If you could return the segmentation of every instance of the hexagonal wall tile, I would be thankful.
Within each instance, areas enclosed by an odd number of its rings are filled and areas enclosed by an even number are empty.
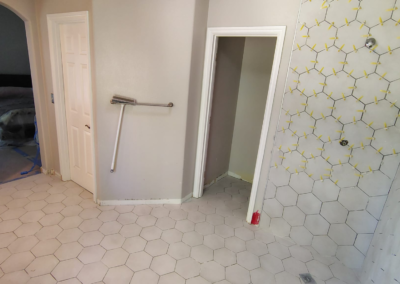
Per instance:
[[[307,46],[303,46],[300,50],[294,50],[292,54],[292,58],[291,62],[290,67],[294,69],[296,68],[296,72],[301,73],[307,72],[306,71],[306,67],[310,70],[314,68],[317,55],[317,53]]]
[[[355,269],[359,269],[361,268],[364,261],[365,257],[362,253],[353,246],[339,246],[336,255],[336,257],[348,267],[351,268]]]
[[[365,44],[365,39],[364,35],[368,34],[368,27],[364,26],[360,29],[360,22],[354,21],[347,26],[346,24],[338,29],[337,37],[339,38],[335,42],[336,46],[342,47],[343,46],[342,50],[347,53],[354,51],[353,44],[356,49],[362,48]],[[331,2],[334,3],[345,3],[346,1]],[[354,12],[356,11],[351,11]]]
[[[378,170],[382,161],[383,156],[370,146],[367,146],[363,148],[365,149],[360,148],[354,149],[352,152],[352,156],[353,156],[350,160],[350,164],[354,165],[353,166],[357,164],[357,169],[362,172],[366,172],[370,170],[370,169],[374,170]]]
[[[302,11],[300,16],[299,21],[302,25],[304,23],[309,27],[316,25],[315,18],[318,22],[322,22],[325,18],[327,9],[321,9],[321,6],[322,2],[320,1],[308,1],[303,3],[302,7]]]
[[[331,115],[332,113],[332,109],[334,102],[332,99],[328,98],[325,94],[322,93],[315,96],[308,98],[306,110],[310,115],[312,112],[312,116],[316,119],[318,119],[322,118],[322,114],[325,117]]]
[[[323,89],[323,85],[325,82],[325,77],[315,70],[308,70],[310,71],[304,73],[299,76],[299,80],[300,82],[298,86],[298,89],[302,91],[307,97],[312,96],[316,93],[320,93]]]
[[[319,53],[317,57],[317,60],[316,69],[320,70],[324,68],[321,73],[327,76],[334,74],[333,68],[334,69],[336,73],[337,72],[342,70],[346,56],[346,54],[338,49],[337,47],[333,46],[328,49],[329,50],[324,50]]]
[[[324,88],[324,92],[332,98],[332,99],[337,100],[342,98],[342,92],[346,97],[351,95],[353,91],[354,90],[350,88],[353,88],[355,84],[355,79],[350,76],[348,76],[346,72],[340,71],[342,72],[337,72],[336,76],[331,76],[327,77],[326,81],[326,85]]]
[[[367,127],[367,125],[361,121],[357,121],[356,124],[352,123],[346,124],[343,129],[344,133],[345,139],[349,141],[349,145],[355,145],[352,147],[356,148],[361,147],[361,142],[365,147],[365,145],[369,145],[372,141],[367,137],[372,137],[374,132],[370,127]]]
[[[344,1],[331,1],[330,4],[326,17],[326,20],[330,22],[334,22],[336,26],[340,27],[341,26],[346,25],[346,19],[350,22],[356,19],[357,11],[354,9],[359,6],[359,2],[357,1],[350,1],[352,2]]]
[[[364,110],[364,105],[356,99],[354,97],[350,96],[345,99],[342,99],[335,102],[335,108],[332,114],[337,120],[340,116],[340,122],[346,124],[354,121],[354,118],[356,121],[361,119],[362,114],[361,110]]]
[[[289,186],[284,186],[282,187],[278,187],[276,194],[276,199],[284,206],[289,206],[296,205],[298,194]]]
[[[296,46],[297,47],[294,49],[298,49],[297,45],[302,46],[304,46],[306,43],[308,33],[309,29],[308,28],[304,26],[305,27],[298,26],[297,29],[295,40]]]
[[[270,178],[273,183],[277,186],[281,186],[286,185],[289,183],[290,173],[281,166],[277,166],[279,167],[277,168],[274,167],[270,169]]]
[[[389,83],[384,80],[379,80],[381,77],[376,74],[372,74],[368,76],[368,78],[364,77],[357,79],[356,83],[356,87],[354,90],[353,95],[357,98],[362,98],[360,99],[365,105],[370,103],[375,102],[375,96],[377,100],[381,100],[385,97],[385,93],[383,92],[388,90]]]
[[[311,192],[312,188],[312,186],[314,182],[307,174],[303,173],[298,173],[300,174],[292,174],[291,176],[289,185],[299,194],[302,194]]]
[[[282,163],[282,164],[284,168],[288,168],[287,170],[291,173],[295,173],[297,169],[297,172],[301,172],[304,171],[304,158],[301,154],[296,151],[292,151],[291,153],[285,153],[284,155],[284,159]]]
[[[343,69],[348,73],[352,72],[351,75],[355,78],[360,78],[365,76],[364,71],[368,74],[375,72],[376,65],[370,63],[377,62],[379,57],[376,53],[370,52],[368,48],[364,47],[355,52],[349,53],[346,59],[347,63]]]
[[[307,40],[307,45],[310,47],[314,47],[314,51],[315,49],[318,53],[319,52],[325,49],[325,44],[327,44],[328,48],[332,46],[334,42],[334,39],[332,39],[336,36],[337,28],[335,27],[329,27],[332,26],[328,23],[326,22],[322,22],[318,24],[320,25],[315,25],[315,26],[309,29],[309,37]]]
[[[287,149],[290,148],[290,150],[295,150],[296,148],[295,143],[296,145],[298,141],[298,137],[295,135],[291,135],[294,133],[290,131],[281,132],[283,131],[279,132],[278,132],[275,139],[275,145],[281,148],[280,149],[280,150],[285,153],[290,151]]]
[[[367,105],[365,109],[366,111],[363,116],[363,120],[367,125],[372,123],[371,128],[378,129],[385,128],[385,122],[387,127],[394,125],[396,121],[399,111],[396,107],[391,107],[391,105],[387,100],[382,100],[376,104],[374,103]]]
[[[301,115],[293,115],[292,118],[292,123],[290,124],[290,128],[294,133],[295,131],[298,136],[302,136],[310,134],[314,131],[313,130],[310,126],[314,126],[315,124],[315,119],[310,116],[307,113],[303,112],[299,114]]]
[[[338,201],[345,207],[349,210],[363,210],[365,209],[369,199],[367,195],[357,187],[351,187],[349,188],[345,188],[341,189]]]
[[[339,140],[335,140],[330,143],[325,143],[324,148],[325,149],[322,153],[322,157],[326,159],[327,159],[330,164],[335,165],[339,164],[339,159],[342,163],[346,163],[349,159],[348,155],[349,156],[351,152],[347,146],[342,146],[339,142]]]
[[[400,100],[398,99],[398,95],[400,92],[400,80],[396,80],[396,81],[390,83],[389,89],[390,93],[387,93],[386,98],[392,105],[394,103],[399,109],[400,105]]]
[[[358,185],[367,195],[372,196],[386,195],[389,191],[391,183],[391,179],[379,171],[373,171],[375,172],[364,175],[360,180]]]
[[[303,226],[299,226],[297,227],[292,227],[290,234],[291,239],[295,241],[297,244],[302,245],[311,245],[313,239],[313,235]]]
[[[379,59],[380,64],[377,66],[376,73],[377,73],[382,76],[386,73],[385,78],[386,79],[390,81],[394,81],[400,79],[400,67],[398,63],[400,59],[400,53],[399,49],[397,49],[392,52],[392,54],[388,53],[382,55]]]
[[[292,115],[297,114],[297,112],[301,112],[305,110],[306,102],[307,98],[306,96],[301,94],[298,90],[294,90],[293,93],[289,93],[285,94],[285,95],[282,108],[287,112]]]
[[[263,211],[267,213],[268,215],[269,216],[273,218],[280,217],[282,216],[283,210],[283,206],[275,199],[266,199],[264,202]]]
[[[295,90],[297,87],[299,80],[299,74],[293,70],[289,72],[288,75],[286,89],[287,87],[287,92],[290,92],[290,87],[293,90]]]
[[[313,189],[313,193],[317,198],[323,202],[332,201],[337,200],[339,193],[340,188],[336,185],[329,179],[325,179],[327,180],[319,181],[315,181],[314,184]]]
[[[311,178],[315,180],[325,179],[329,178],[331,166],[326,160],[321,157],[317,157],[313,159],[309,159],[307,164],[306,171],[307,175],[312,175]]]
[[[312,158],[311,154],[315,157],[321,155],[321,150],[317,149],[323,147],[323,142],[314,135],[310,134],[311,135],[307,135],[307,137],[300,137],[298,142],[299,146],[298,145],[298,150],[304,157],[309,158],[307,159]]]
[[[375,132],[374,136],[375,140],[372,140],[371,145],[378,150],[378,149],[382,149],[379,151],[384,155],[394,154],[393,153],[393,149],[396,153],[400,153],[400,139],[398,139],[398,138],[400,134],[400,128],[395,126],[391,127],[387,127],[389,128],[387,130],[383,129],[380,129]]]
[[[362,9],[359,10],[357,16],[357,20],[361,22],[366,22],[366,26],[372,27],[380,23],[379,18],[380,16],[384,22],[391,17],[391,11],[387,10],[394,7],[395,0],[385,0],[378,2],[371,0],[364,0],[361,4]]]
[[[329,141],[330,136],[331,140],[335,140],[340,139],[341,134],[336,130],[342,130],[343,125],[339,122],[337,122],[335,118],[331,116],[324,119],[317,120],[316,125],[316,129],[314,130],[314,134],[319,137],[321,135],[322,135],[321,139],[324,143]]]
[[[333,181],[337,182],[337,185],[341,187],[349,187],[356,186],[358,182],[360,176],[356,176],[360,173],[358,171],[354,169],[351,165],[347,164],[342,164],[344,165],[339,165],[333,166],[332,179]]]

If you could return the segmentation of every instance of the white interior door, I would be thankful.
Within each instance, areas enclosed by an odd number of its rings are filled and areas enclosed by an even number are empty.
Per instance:
[[[72,23],[70,24],[64,24],[60,26],[64,87],[66,111],[68,135],[68,142],[71,179],[92,193],[94,189],[94,183],[91,136],[91,118],[90,95],[89,61],[87,45],[87,38],[86,27],[84,23]]]

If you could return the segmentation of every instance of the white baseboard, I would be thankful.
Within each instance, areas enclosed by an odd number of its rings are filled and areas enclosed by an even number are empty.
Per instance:
[[[202,188],[207,188],[209,187],[221,179],[227,176],[228,174],[228,172],[225,173],[219,176],[215,179],[213,180],[209,183],[203,186],[205,187]]]
[[[238,179],[242,179],[242,177],[241,176],[234,173],[230,171],[228,171],[228,176],[230,176]]]
[[[132,205],[149,204],[179,204],[183,203],[192,197],[193,193],[188,194],[188,195],[181,199],[160,199],[140,200],[99,200],[96,202],[100,205],[105,206],[128,205]]]

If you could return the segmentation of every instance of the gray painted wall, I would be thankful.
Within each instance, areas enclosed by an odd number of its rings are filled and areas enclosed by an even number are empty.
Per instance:
[[[21,74],[25,75],[30,74],[30,68],[26,36],[24,21],[9,9],[1,5],[0,6],[0,74]]]
[[[225,173],[229,170],[229,165],[234,128],[241,73],[243,56],[245,43],[245,38],[225,37],[227,38],[220,38],[218,42],[217,59],[211,116],[211,121],[208,146],[207,151],[207,158],[205,176],[205,184],[209,184],[212,180]]]

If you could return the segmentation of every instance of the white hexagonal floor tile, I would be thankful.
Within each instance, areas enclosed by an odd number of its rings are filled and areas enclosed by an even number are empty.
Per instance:
[[[316,130],[315,128],[314,133],[317,137],[321,136],[322,137],[320,139],[324,142],[329,142],[329,136],[331,140],[335,140],[340,139],[341,134],[336,130],[342,130],[343,125],[339,122],[337,122],[335,118],[331,116],[330,116],[325,119],[323,119],[317,120],[316,125]]]
[[[301,226],[304,224],[305,218],[305,214],[296,206],[292,206],[288,207],[285,207],[284,209],[283,218],[292,226]]]
[[[371,170],[370,169],[374,170],[378,170],[380,167],[382,160],[383,156],[370,146],[365,146],[364,149],[360,148],[354,149],[352,152],[352,156],[353,156],[350,160],[350,164],[354,165],[353,166],[357,165],[357,169],[362,172],[366,172]]]
[[[352,72],[351,75],[355,78],[360,78],[365,76],[364,71],[368,74],[375,72],[376,65],[370,63],[377,62],[379,57],[377,53],[371,52],[368,48],[364,47],[358,50],[357,52],[353,52],[347,55],[346,60],[348,64],[345,65],[344,70],[348,73]]]
[[[314,68],[317,55],[317,53],[307,46],[303,46],[300,51],[299,49],[295,50],[292,52],[292,58],[290,66],[293,70],[294,69],[296,68],[296,72],[301,73],[307,72],[306,71],[306,67],[310,70]]]
[[[317,198],[323,202],[325,202],[337,200],[339,194],[340,188],[336,185],[329,179],[325,179],[327,180],[319,181],[315,181],[314,184],[313,189],[313,193]]]
[[[336,244],[341,245],[353,245],[355,241],[357,235],[348,225],[344,224],[332,224],[329,230],[328,235]]]
[[[312,117],[316,119],[320,119],[324,117],[326,117],[332,114],[332,109],[334,102],[332,99],[328,98],[325,94],[321,93],[316,96],[311,96],[313,97],[308,98],[306,110],[311,116],[311,112],[312,113]]]
[[[374,233],[376,227],[378,222],[375,218],[366,211],[353,211],[349,213],[346,223],[348,225],[357,233],[365,233],[363,234],[370,233]]]
[[[336,46],[341,47],[343,46],[342,50],[347,53],[354,51],[353,44],[356,49],[362,48],[365,44],[365,39],[364,35],[368,34],[368,29],[365,25],[360,29],[360,23],[356,21],[349,23],[349,26],[345,25],[339,28],[337,35],[338,39],[335,42]],[[346,5],[350,2],[342,1],[331,2],[334,3],[342,3],[342,5]],[[359,3],[353,1],[349,3]],[[357,12],[353,10],[352,12]]]
[[[335,46],[331,46],[328,50],[324,50],[319,53],[317,57],[317,60],[316,69],[320,70],[324,68],[321,73],[327,76],[334,74],[333,68],[336,72],[343,70],[344,60],[345,62],[346,54]]]
[[[391,179],[379,171],[374,171],[374,172],[366,174],[361,178],[358,184],[358,185],[367,195],[372,196],[387,195],[389,191],[391,183]]]
[[[337,244],[331,239],[327,236],[315,236],[313,239],[312,243],[312,247],[320,254],[326,256],[333,256],[336,254],[337,248]]]
[[[400,59],[400,53],[399,49],[397,49],[392,52],[392,54],[388,53],[384,54],[380,56],[379,61],[381,64],[378,65],[376,71],[379,75],[383,76],[383,74],[387,73],[384,78],[390,81],[394,81],[400,79],[400,67],[398,63]]]
[[[345,207],[349,210],[353,211],[354,210],[363,210],[365,209],[369,199],[367,195],[357,187],[351,187],[349,188],[342,188],[340,192],[338,201]]]
[[[302,245],[310,245],[312,244],[313,236],[304,226],[300,226],[298,227],[292,227],[290,234],[291,239],[295,241],[297,244]]]
[[[337,251],[336,256],[340,261],[348,267],[354,269],[361,269],[362,266],[364,261],[365,257],[362,253],[353,246],[339,246]]]
[[[348,214],[348,210],[342,206],[339,202],[335,201],[331,202],[324,202],[322,206],[320,214],[330,223],[332,224],[337,223],[344,223],[346,220]]]
[[[326,235],[329,229],[329,224],[322,216],[318,215],[307,215],[304,226],[315,236],[318,235]]]
[[[337,29],[336,27],[330,27],[332,26],[328,23],[324,21],[313,27],[309,29],[309,37],[307,40],[307,45],[310,47],[314,47],[314,49],[318,52],[325,50],[325,44],[327,44],[328,48],[332,46],[334,42],[334,39],[336,35]]]
[[[297,205],[305,214],[318,214],[320,211],[320,207],[321,209],[322,202],[311,193],[307,193],[309,194],[305,194],[299,195]]]
[[[352,87],[353,88],[355,84],[355,79],[350,76],[348,76],[346,72],[341,71],[336,73],[336,76],[331,76],[327,77],[326,82],[326,86],[324,87],[324,91],[328,96],[329,94],[331,99],[337,100],[342,98],[342,92],[345,97],[346,97],[351,95],[353,91]]]

